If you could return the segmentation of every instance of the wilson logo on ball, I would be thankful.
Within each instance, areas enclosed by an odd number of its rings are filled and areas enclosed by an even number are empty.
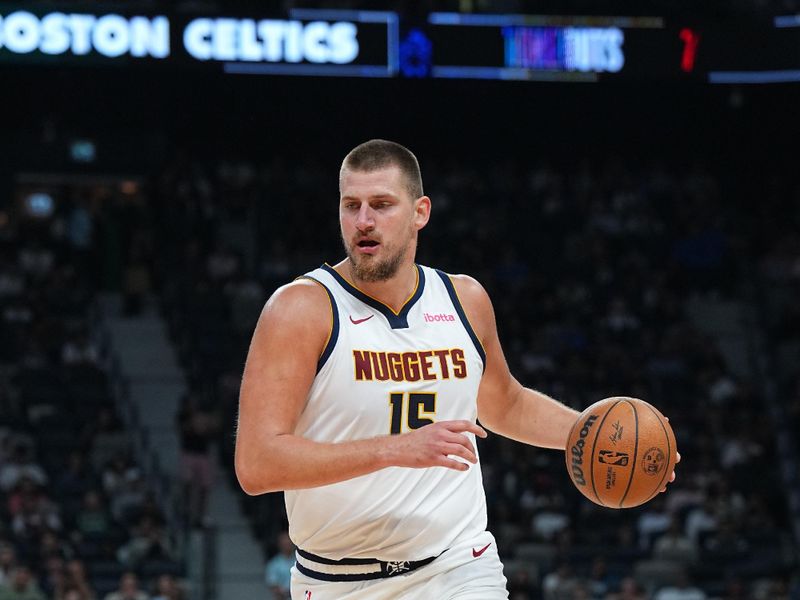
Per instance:
[[[587,419],[579,433],[579,438],[571,448],[572,460],[572,473],[574,481],[577,485],[585,486],[586,482],[583,470],[583,459],[585,440],[589,433],[590,429],[598,417],[594,415],[590,415]]]

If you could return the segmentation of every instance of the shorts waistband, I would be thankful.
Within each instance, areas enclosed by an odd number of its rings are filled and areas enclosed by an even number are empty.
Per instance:
[[[296,552],[296,566],[299,572],[311,578],[327,581],[359,581],[386,578],[406,574],[430,563],[439,556],[435,556],[415,561],[382,561],[375,559],[358,559],[346,558],[338,560],[329,559],[315,555],[298,548]]]

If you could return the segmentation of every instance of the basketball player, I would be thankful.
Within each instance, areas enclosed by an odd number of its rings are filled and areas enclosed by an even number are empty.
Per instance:
[[[498,337],[491,301],[477,280],[415,264],[418,233],[429,221],[432,201],[424,195],[418,161],[408,149],[389,141],[373,140],[356,147],[345,157],[339,175],[341,232],[347,257],[334,266],[326,264],[276,291],[265,306],[254,333],[243,376],[235,460],[238,481],[249,495],[284,490],[291,537],[298,548],[292,578],[293,600],[496,600],[508,597],[494,538],[487,530],[486,504],[475,441],[490,431],[531,445],[562,450],[577,413],[545,395],[523,387],[509,372]]]

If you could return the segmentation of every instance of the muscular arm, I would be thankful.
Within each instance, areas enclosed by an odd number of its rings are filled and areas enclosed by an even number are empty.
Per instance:
[[[506,437],[537,446],[558,449],[564,449],[569,430],[578,416],[578,412],[541,393],[522,386],[511,374],[508,368],[498,336],[493,309],[487,293],[473,278],[462,276],[453,276],[453,282],[471,323],[483,345],[486,353],[486,366],[479,390],[478,401],[478,415],[480,423],[488,429]]]
[[[239,415],[235,452],[235,467],[238,480],[244,491],[251,495],[281,490],[315,487],[349,479],[391,466],[421,467],[442,466],[465,471],[469,466],[447,457],[454,454],[474,463],[476,459],[471,443],[461,432],[469,431],[485,437],[483,429],[466,421],[450,421],[427,427],[411,433],[338,443],[318,443],[294,434],[316,372],[316,366],[331,331],[331,306],[324,288],[309,280],[300,280],[279,289],[267,303],[260,317],[252,339],[244,371],[239,400]]]

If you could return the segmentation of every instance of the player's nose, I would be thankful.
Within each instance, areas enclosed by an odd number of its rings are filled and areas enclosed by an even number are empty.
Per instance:
[[[372,231],[375,225],[371,207],[367,205],[361,207],[357,215],[355,224],[357,229],[362,232]]]

